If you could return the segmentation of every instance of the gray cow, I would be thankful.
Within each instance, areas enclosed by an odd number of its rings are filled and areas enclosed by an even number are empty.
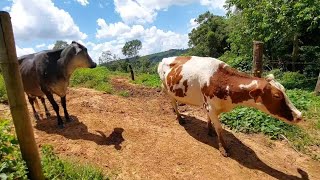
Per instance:
[[[32,106],[33,112],[36,120],[39,120],[39,116],[34,106],[34,101],[35,103],[37,97],[40,99],[45,109],[46,114],[47,118],[51,116],[45,104],[44,94],[46,96],[52,105],[56,113],[57,117],[58,127],[63,128],[64,127],[63,122],[59,113],[59,106],[55,101],[53,97],[53,93],[61,97],[61,103],[63,107],[66,121],[71,121],[70,117],[67,111],[66,104],[66,96],[67,88],[69,84],[69,80],[71,75],[75,69],[80,68],[96,68],[96,63],[92,61],[92,60],[87,51],[87,48],[77,42],[73,41],[70,45],[65,48],[56,50],[50,50],[42,51],[38,53],[26,55],[18,58],[20,69],[21,74],[25,92],[28,96],[29,101]]]

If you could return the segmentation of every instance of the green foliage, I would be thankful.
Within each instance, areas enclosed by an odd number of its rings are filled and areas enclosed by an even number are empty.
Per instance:
[[[244,1],[234,0],[227,0],[226,4],[229,9],[228,18],[229,16],[228,22],[230,30],[228,42],[231,44],[231,52],[239,57],[247,56],[252,60],[252,40],[258,40],[264,42],[264,53],[266,65],[274,67],[279,66],[273,62],[279,62],[285,65],[285,69],[294,70],[292,71],[298,70],[302,71],[309,76],[315,77],[314,73],[319,71],[319,66],[316,65],[320,58],[313,58],[319,54],[319,48],[314,48],[319,46],[320,35],[319,31],[320,27],[320,4],[318,1],[308,0],[285,1],[281,0],[263,0],[259,1],[251,0]],[[297,66],[296,62],[311,63],[308,65]],[[231,11],[236,6],[236,11],[231,12]]]
[[[105,177],[104,178],[102,171],[93,167],[89,165],[79,165],[78,163],[70,161],[61,160],[58,156],[54,154],[53,149],[53,147],[47,145],[42,147],[41,152],[42,150],[42,161],[41,161],[43,168],[44,174],[47,179],[62,179],[60,180],[69,179],[92,179],[96,180],[109,179]]]
[[[96,67],[98,68],[90,69],[79,69],[75,71],[70,79],[71,86],[78,87],[82,87],[91,88],[109,93],[112,93],[113,91],[112,85],[109,82],[108,74],[109,75],[110,74],[109,70],[105,67]]]
[[[2,75],[0,73],[0,102],[5,101],[7,101],[8,100],[6,90],[5,83]]]
[[[245,72],[249,72],[251,71],[252,63],[252,59],[249,59],[249,57],[243,56],[237,56],[229,51],[228,51],[219,58],[219,59],[225,62],[232,67],[233,67],[239,70],[240,71]]]
[[[160,87],[161,85],[161,81],[158,75],[156,74],[148,74],[142,73],[144,74],[138,74],[136,77],[135,81],[130,81],[133,83],[139,84],[150,87]]]
[[[297,72],[285,72],[282,77],[280,81],[282,85],[288,89],[301,88],[303,88],[306,81],[306,80],[305,76]]]
[[[189,45],[191,49],[189,53],[190,55],[203,56],[218,57],[222,55],[228,48],[227,37],[228,39],[228,27],[225,18],[220,16],[216,16],[208,11],[206,13],[202,14],[195,20],[199,25],[197,28],[193,29],[191,33],[189,33]]]
[[[8,120],[5,120],[1,119],[0,122],[0,179],[27,179],[27,169],[25,163],[22,159],[18,142],[14,135],[12,135],[12,126]]]
[[[69,45],[66,41],[58,40],[57,40],[53,48],[53,50],[64,48],[68,46]]]
[[[133,40],[126,42],[123,48],[122,49],[122,53],[126,56],[130,57],[134,57],[138,55],[139,50],[142,48],[142,44],[140,40],[134,39],[136,40]]]

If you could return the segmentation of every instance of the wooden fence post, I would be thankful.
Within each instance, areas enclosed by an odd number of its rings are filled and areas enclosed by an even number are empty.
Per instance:
[[[25,160],[28,170],[28,178],[30,179],[41,180],[45,179],[42,172],[40,159],[37,146],[35,141],[34,136],[32,125],[30,119],[26,101],[24,93],[23,86],[19,69],[16,52],[14,39],[10,15],[4,11],[0,11],[0,62],[5,83],[11,112],[13,120],[23,159]]]
[[[318,78],[317,83],[315,89],[315,93],[316,95],[320,95],[320,72]]]
[[[134,75],[133,69],[131,65],[129,63],[129,67],[131,75],[131,79],[134,81],[135,80]]]
[[[263,64],[262,60],[263,56],[263,42],[257,41],[253,41],[253,71],[253,75],[256,77],[260,77],[260,79],[262,74],[263,68]]]

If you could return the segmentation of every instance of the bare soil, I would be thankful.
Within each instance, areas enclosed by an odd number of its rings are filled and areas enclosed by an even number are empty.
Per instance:
[[[70,88],[67,97],[67,104],[69,112],[73,117],[73,121],[65,124],[65,129],[57,129],[55,116],[34,123],[35,137],[39,147],[45,144],[51,144],[58,155],[94,165],[102,169],[112,179],[237,179],[320,179],[320,163],[303,154],[297,152],[284,141],[272,141],[262,135],[249,135],[226,130],[225,138],[229,148],[230,157],[224,158],[217,149],[218,148],[216,137],[211,137],[207,135],[205,115],[201,108],[185,106],[178,107],[185,116],[187,123],[181,127],[177,121],[169,101],[164,94],[158,90],[130,84],[124,79],[116,79],[112,81],[116,90],[127,90],[131,96],[126,98],[120,96],[107,94],[90,89],[80,88]],[[51,110],[52,115],[56,114]]]

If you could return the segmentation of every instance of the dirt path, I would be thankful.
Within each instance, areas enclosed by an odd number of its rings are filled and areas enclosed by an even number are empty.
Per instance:
[[[180,108],[186,116],[187,124],[183,126],[179,125],[171,108],[169,101],[157,90],[130,85],[121,80],[114,80],[114,84],[117,89],[125,89],[129,91],[131,96],[127,98],[106,94],[89,89],[82,88],[78,89],[70,89],[67,96],[68,101],[69,113],[73,115],[74,121],[66,124],[65,130],[56,129],[56,122],[54,117],[49,120],[43,120],[34,125],[36,140],[39,145],[52,144],[58,154],[94,164],[101,168],[113,179],[219,179],[309,179],[320,179],[320,163],[296,152],[284,142],[272,141],[261,135],[248,135],[228,131],[226,135],[226,141],[230,149],[230,158],[222,157],[217,149],[217,138],[207,136],[205,116],[201,109],[185,106]]]

